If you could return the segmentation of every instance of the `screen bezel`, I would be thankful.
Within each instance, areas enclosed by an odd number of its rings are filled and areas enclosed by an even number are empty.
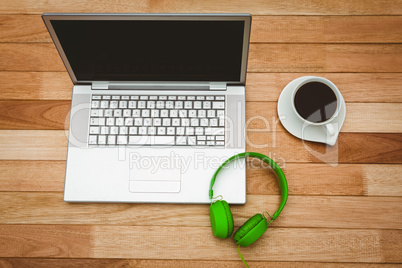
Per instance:
[[[145,84],[151,81],[90,81],[77,80],[77,79],[58,38],[52,26],[51,20],[101,20],[105,21],[110,20],[165,20],[214,21],[237,20],[244,21],[243,45],[240,78],[238,81],[225,81],[225,83],[235,85],[245,85],[247,67],[250,35],[251,21],[251,14],[81,14],[59,13],[44,13],[42,16],[44,22],[57,49],[60,56],[74,84],[90,84],[94,82],[98,83],[115,84],[119,83],[128,84]],[[161,84],[177,84],[185,81],[153,81],[150,83]],[[186,81],[185,84],[199,84],[214,83],[218,81]]]

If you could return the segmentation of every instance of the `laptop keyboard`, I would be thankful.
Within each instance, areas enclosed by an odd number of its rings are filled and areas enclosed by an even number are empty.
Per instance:
[[[175,96],[139,95],[135,96],[119,95],[92,95],[90,116],[89,139],[89,145],[150,145],[173,146],[216,146],[220,147],[225,145],[225,96],[221,95],[217,96],[206,95],[202,96],[189,95],[185,96]]]

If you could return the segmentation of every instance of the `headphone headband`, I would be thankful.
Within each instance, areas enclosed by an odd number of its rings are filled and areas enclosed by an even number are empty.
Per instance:
[[[273,214],[272,219],[273,220],[277,218],[281,212],[285,205],[288,197],[288,187],[286,179],[284,174],[280,167],[272,159],[265,155],[259,153],[251,152],[244,152],[246,153],[241,153],[233,156],[228,159],[224,162],[221,165],[216,171],[212,177],[209,192],[209,197],[212,201],[213,195],[213,191],[212,189],[215,182],[217,176],[221,169],[231,162],[235,160],[250,157],[259,159],[268,164],[274,171],[278,177],[279,185],[281,192],[281,202],[277,211]]]

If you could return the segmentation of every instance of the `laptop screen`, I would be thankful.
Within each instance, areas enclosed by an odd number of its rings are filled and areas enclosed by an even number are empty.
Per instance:
[[[51,20],[52,26],[78,82],[83,81],[227,81],[240,82],[242,62],[243,53],[244,21],[239,20],[98,20]]]

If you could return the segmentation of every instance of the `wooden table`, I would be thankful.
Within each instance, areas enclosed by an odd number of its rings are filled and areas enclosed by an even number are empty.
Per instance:
[[[0,7],[0,266],[29,267],[135,266],[142,267],[242,267],[235,244],[231,239],[221,240],[212,237],[207,205],[147,204],[73,204],[62,202],[67,141],[66,136],[72,84],[40,17],[41,12],[248,12],[253,15],[247,83],[248,150],[268,154],[281,164],[288,179],[290,196],[283,212],[259,241],[242,252],[251,267],[367,267],[402,263],[402,0],[365,1],[361,0],[315,1],[280,0],[266,1],[187,1],[183,0],[139,1],[51,1],[2,0]],[[336,84],[346,100],[347,116],[336,147],[303,142],[287,133],[278,121],[276,109],[278,96],[289,81],[306,74],[326,77]],[[237,227],[256,212],[275,210],[279,200],[278,186],[273,172],[250,168],[247,172],[247,205],[231,207]],[[255,120],[256,115],[267,120]]]

